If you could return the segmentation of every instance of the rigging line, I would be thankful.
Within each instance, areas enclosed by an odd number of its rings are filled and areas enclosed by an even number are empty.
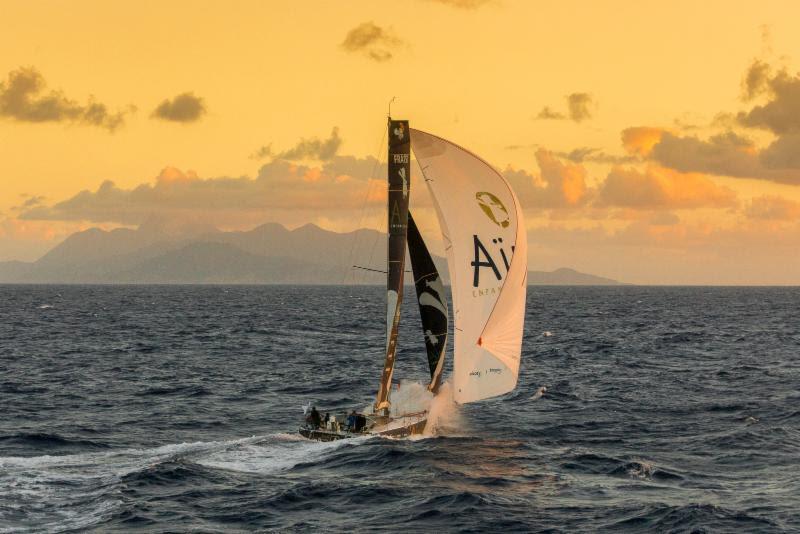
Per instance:
[[[385,274],[387,274],[387,271],[383,270],[365,267],[357,265],[352,265],[352,268],[357,269],[374,272]],[[407,273],[409,273],[413,271],[407,270],[403,271]]]
[[[374,165],[369,177],[365,194],[359,216],[359,222],[355,232],[351,241],[351,246],[347,263],[351,263],[353,260],[358,239],[359,231],[363,222],[364,216],[372,187],[372,182],[377,170],[377,168],[380,164],[384,141],[387,135],[387,129],[383,127],[383,131],[376,154]],[[345,268],[342,279],[343,284],[347,281],[347,277],[352,271],[349,269]],[[353,277],[353,283],[356,282],[355,277]]]

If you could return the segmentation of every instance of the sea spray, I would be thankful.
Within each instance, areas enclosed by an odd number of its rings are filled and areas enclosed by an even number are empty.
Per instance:
[[[425,386],[418,382],[402,381],[398,389],[393,390],[391,394],[391,410],[390,415],[393,417],[399,417],[406,414],[411,414],[428,410],[433,400],[433,395]]]
[[[431,393],[424,384],[414,381],[403,381],[398,388],[393,390],[391,394],[391,416],[394,417],[421,412],[427,410],[428,414],[424,435],[428,436],[462,434],[465,426],[457,404],[454,399],[451,383],[446,382],[441,385],[436,396]]]
[[[428,436],[445,435],[450,435],[456,433],[463,433],[465,428],[465,422],[460,412],[458,404],[454,401],[452,386],[450,382],[446,382],[441,385],[438,393],[432,400],[429,408],[428,421],[425,428],[424,435]]]

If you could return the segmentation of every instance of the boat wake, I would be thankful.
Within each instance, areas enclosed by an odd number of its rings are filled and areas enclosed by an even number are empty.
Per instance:
[[[329,453],[341,447],[357,445],[371,438],[366,436],[340,442],[313,442],[292,434],[279,433],[222,441],[180,443],[145,449],[130,449],[61,455],[48,455],[28,457],[0,457],[0,495],[4,496],[0,510],[0,533],[37,531],[60,532],[86,529],[129,513],[128,493],[139,485],[149,483],[152,477],[162,484],[166,473],[175,477],[175,465],[189,468],[191,477],[191,466],[255,474],[278,474],[302,463],[322,461]],[[37,525],[27,530],[19,525]]]

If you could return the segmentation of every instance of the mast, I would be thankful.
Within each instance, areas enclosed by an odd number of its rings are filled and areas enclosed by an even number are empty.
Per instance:
[[[385,360],[379,389],[374,409],[375,413],[382,411],[384,415],[388,415],[390,406],[389,397],[395,359],[396,345],[403,292],[403,283],[405,264],[410,184],[410,135],[408,121],[388,119],[388,205],[387,282],[387,303]]]

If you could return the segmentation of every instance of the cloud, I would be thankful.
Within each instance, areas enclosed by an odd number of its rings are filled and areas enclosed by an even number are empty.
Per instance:
[[[540,148],[536,153],[536,158],[540,171],[538,176],[521,169],[517,170],[509,167],[502,173],[508,179],[524,207],[537,207],[547,209],[573,208],[585,205],[590,193],[586,180],[587,174],[585,169],[580,165],[562,162],[551,152]]]
[[[564,120],[568,119],[578,123],[592,118],[597,104],[589,93],[571,93],[565,97],[567,101],[567,114],[555,110],[548,106],[542,108],[536,117],[537,119],[552,120]]]
[[[768,97],[768,103],[753,107],[750,111],[737,114],[738,121],[743,125],[748,127],[766,129],[778,135],[800,131],[800,76],[793,76],[783,69],[770,78],[768,66],[763,67],[759,62],[754,75],[752,65],[745,79],[746,88],[754,90],[754,94],[766,93]],[[752,86],[748,86],[747,81],[752,77],[754,81]]]
[[[565,114],[558,112],[554,110],[548,106],[544,106],[540,111],[536,117],[537,119],[550,120],[563,120],[567,118]]]
[[[587,93],[571,93],[567,98],[570,119],[576,122],[580,122],[592,118],[593,114],[593,109],[596,105],[591,95]]]
[[[476,9],[489,4],[492,3],[492,0],[428,0],[428,1],[437,3],[448,6],[467,10],[472,9]]]
[[[769,64],[756,58],[749,67],[742,81],[742,98],[745,100],[750,100],[768,91],[771,74],[771,68]]]
[[[59,90],[45,91],[46,83],[40,72],[32,67],[21,67],[9,73],[6,81],[0,84],[0,116],[22,122],[36,123],[47,122],[57,122],[81,124],[100,127],[112,132],[124,124],[125,116],[136,109],[132,107],[125,111],[110,112],[107,106],[90,97],[85,105],[68,98]]]
[[[377,62],[383,62],[392,59],[394,51],[403,45],[403,41],[395,35],[391,29],[378,26],[371,21],[363,23],[349,31],[340,46],[346,51],[352,53],[359,53]]]
[[[321,214],[340,214],[349,218],[363,207],[365,190],[371,185],[369,171],[386,172],[374,158],[335,157],[321,167],[296,165],[284,160],[275,160],[262,166],[257,177],[228,177],[202,178],[193,172],[166,166],[153,181],[129,189],[121,188],[111,181],[105,181],[94,191],[84,190],[68,199],[49,206],[35,205],[19,214],[20,220],[49,220],[106,222],[127,225],[141,224],[155,215],[174,218],[197,218],[200,214],[210,223],[226,226],[245,224],[258,224],[268,220],[296,221],[303,223],[316,219]],[[385,198],[385,188],[377,187],[369,202],[376,203]],[[385,183],[383,179],[373,182]]]
[[[294,147],[278,153],[274,152],[271,144],[264,145],[254,152],[250,157],[252,159],[264,159],[268,158],[292,161],[310,160],[327,161],[331,160],[337,153],[341,145],[342,140],[339,136],[339,127],[334,127],[328,139],[321,139],[317,137],[311,138],[302,138]]]
[[[707,207],[714,208],[722,208],[735,206],[737,202],[735,193],[729,188],[715,184],[712,180],[700,174],[692,173],[680,173],[670,169],[651,166],[642,171],[632,168],[614,167],[598,190],[596,205],[603,207],[617,207],[639,209],[691,209]]]
[[[625,150],[630,154],[644,157],[650,154],[654,146],[659,143],[663,135],[667,130],[661,128],[647,127],[631,127],[623,130],[621,136],[622,144]]]
[[[698,172],[722,176],[763,179],[785,184],[800,185],[800,157],[796,154],[800,147],[800,136],[794,135],[780,137],[760,152],[752,140],[730,131],[703,140],[694,136],[678,136],[662,130],[657,143],[640,146],[640,153],[656,161],[661,165],[683,172]]]
[[[800,202],[793,201],[779,196],[771,195],[753,198],[745,210],[745,215],[749,218],[754,219],[780,221],[789,220],[800,220]]]
[[[190,92],[186,92],[176,96],[172,99],[164,99],[152,112],[151,117],[163,120],[182,123],[187,123],[199,121],[207,111],[204,100]]]
[[[630,155],[629,156],[609,154],[598,148],[584,147],[580,147],[567,152],[556,152],[555,154],[560,157],[576,163],[590,162],[597,163],[612,163],[616,164],[623,163],[629,163],[638,161],[637,157]]]
[[[250,155],[250,159],[257,159],[255,160],[262,159],[271,158],[274,154],[272,150],[272,144],[263,145],[258,149]]]
[[[334,127],[329,138],[324,140],[317,138],[302,139],[292,148],[280,153],[275,157],[291,161],[298,160],[312,159],[321,160],[329,160],[335,156],[341,144],[341,140],[338,127]]]
[[[17,211],[27,209],[41,204],[47,199],[43,196],[37,195],[27,196],[29,195],[23,195],[23,197],[28,197],[22,203],[21,205],[12,207],[11,209]]]

